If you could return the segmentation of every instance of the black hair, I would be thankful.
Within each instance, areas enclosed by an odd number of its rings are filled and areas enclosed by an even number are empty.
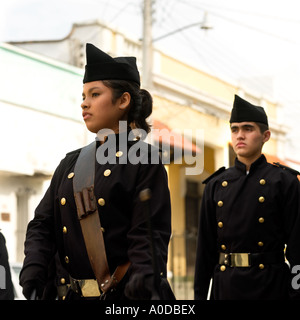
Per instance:
[[[263,134],[265,131],[269,130],[269,126],[266,124],[258,122],[255,123],[257,124],[259,128],[261,133]]]
[[[133,129],[136,128],[142,129],[149,133],[151,128],[146,119],[152,114],[153,100],[151,95],[146,89],[140,89],[140,86],[136,83],[131,81],[121,80],[102,80],[103,84],[107,87],[112,89],[113,93],[112,98],[112,102],[115,103],[117,99],[121,97],[123,93],[128,92],[131,97],[128,114],[128,123]]]

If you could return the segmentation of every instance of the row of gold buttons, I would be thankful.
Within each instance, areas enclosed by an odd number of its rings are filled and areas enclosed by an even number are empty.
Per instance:
[[[101,206],[103,206],[105,205],[105,201],[103,198],[99,198],[98,200],[98,204]],[[104,176],[106,177],[110,176],[111,172],[111,170],[110,169],[106,169],[104,172]],[[60,201],[60,202],[62,206],[66,205],[67,201],[65,197],[62,197]],[[72,172],[67,175],[68,179],[72,179],[75,175],[75,174],[76,173]],[[63,226],[63,234],[67,234],[68,231],[66,226]],[[70,261],[68,256],[65,256],[65,262],[68,264]],[[116,155],[118,157],[122,156],[122,151],[118,151]],[[64,284],[66,279],[62,278],[61,281],[62,284]],[[101,227],[102,232],[105,232],[104,228]]]
[[[259,183],[261,184],[259,185],[264,185],[266,184],[266,180],[264,179],[260,179]],[[259,200],[260,203],[263,203],[265,200],[266,199],[262,196],[260,196],[258,200]],[[222,221],[219,221],[218,223],[218,227],[222,229],[224,225]],[[228,182],[224,180],[222,183],[223,188],[228,186]],[[224,204],[223,201],[218,201],[218,207],[223,207]],[[225,271],[226,270],[226,266],[225,265],[221,265],[220,268],[221,271]],[[265,221],[263,217],[260,217],[258,220],[259,223],[264,223],[264,221]],[[264,243],[260,241],[256,244],[261,247],[265,244]],[[226,250],[226,245],[222,243],[221,248],[222,250]],[[262,269],[264,269],[264,265],[263,264],[259,264],[259,268]]]
[[[261,196],[260,198],[259,196],[259,201],[260,203],[264,203],[265,201],[265,197]],[[260,182],[259,182],[262,186],[266,184],[266,180],[264,179],[260,179]],[[258,220],[258,222],[262,224],[265,220],[264,217],[260,217]],[[258,244],[258,246],[263,247],[264,245],[265,244],[261,241],[259,241]],[[264,269],[264,264],[259,264],[259,269]]]
[[[66,205],[67,199],[63,197],[60,202],[62,206]],[[76,173],[72,172],[70,173],[69,173],[67,177],[69,178],[67,179],[71,179],[76,175],[74,174]],[[66,226],[65,227],[64,225],[62,230],[64,235],[65,233],[65,236],[68,232],[68,230]],[[65,261],[68,265],[69,261],[70,261],[68,256],[65,256]],[[62,283],[60,284],[65,284],[65,279],[63,278],[61,278],[60,282]]]

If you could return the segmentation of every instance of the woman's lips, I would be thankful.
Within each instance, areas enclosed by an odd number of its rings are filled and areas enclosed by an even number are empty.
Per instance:
[[[85,120],[89,119],[92,115],[90,113],[84,112],[82,114],[84,120]]]

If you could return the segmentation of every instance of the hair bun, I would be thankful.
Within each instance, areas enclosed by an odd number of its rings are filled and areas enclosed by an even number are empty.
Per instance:
[[[151,95],[148,91],[144,89],[140,89],[141,103],[141,112],[145,119],[149,117],[151,115],[153,106],[153,100]]]

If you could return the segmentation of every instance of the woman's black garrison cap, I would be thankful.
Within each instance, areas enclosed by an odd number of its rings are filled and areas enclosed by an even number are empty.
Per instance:
[[[95,81],[100,80],[124,80],[131,81],[135,82],[140,85],[140,77],[139,72],[137,68],[136,61],[136,57],[121,57],[113,58],[93,45],[94,44],[86,43],[86,55],[87,63],[85,67],[85,72],[83,80],[83,83]]]

